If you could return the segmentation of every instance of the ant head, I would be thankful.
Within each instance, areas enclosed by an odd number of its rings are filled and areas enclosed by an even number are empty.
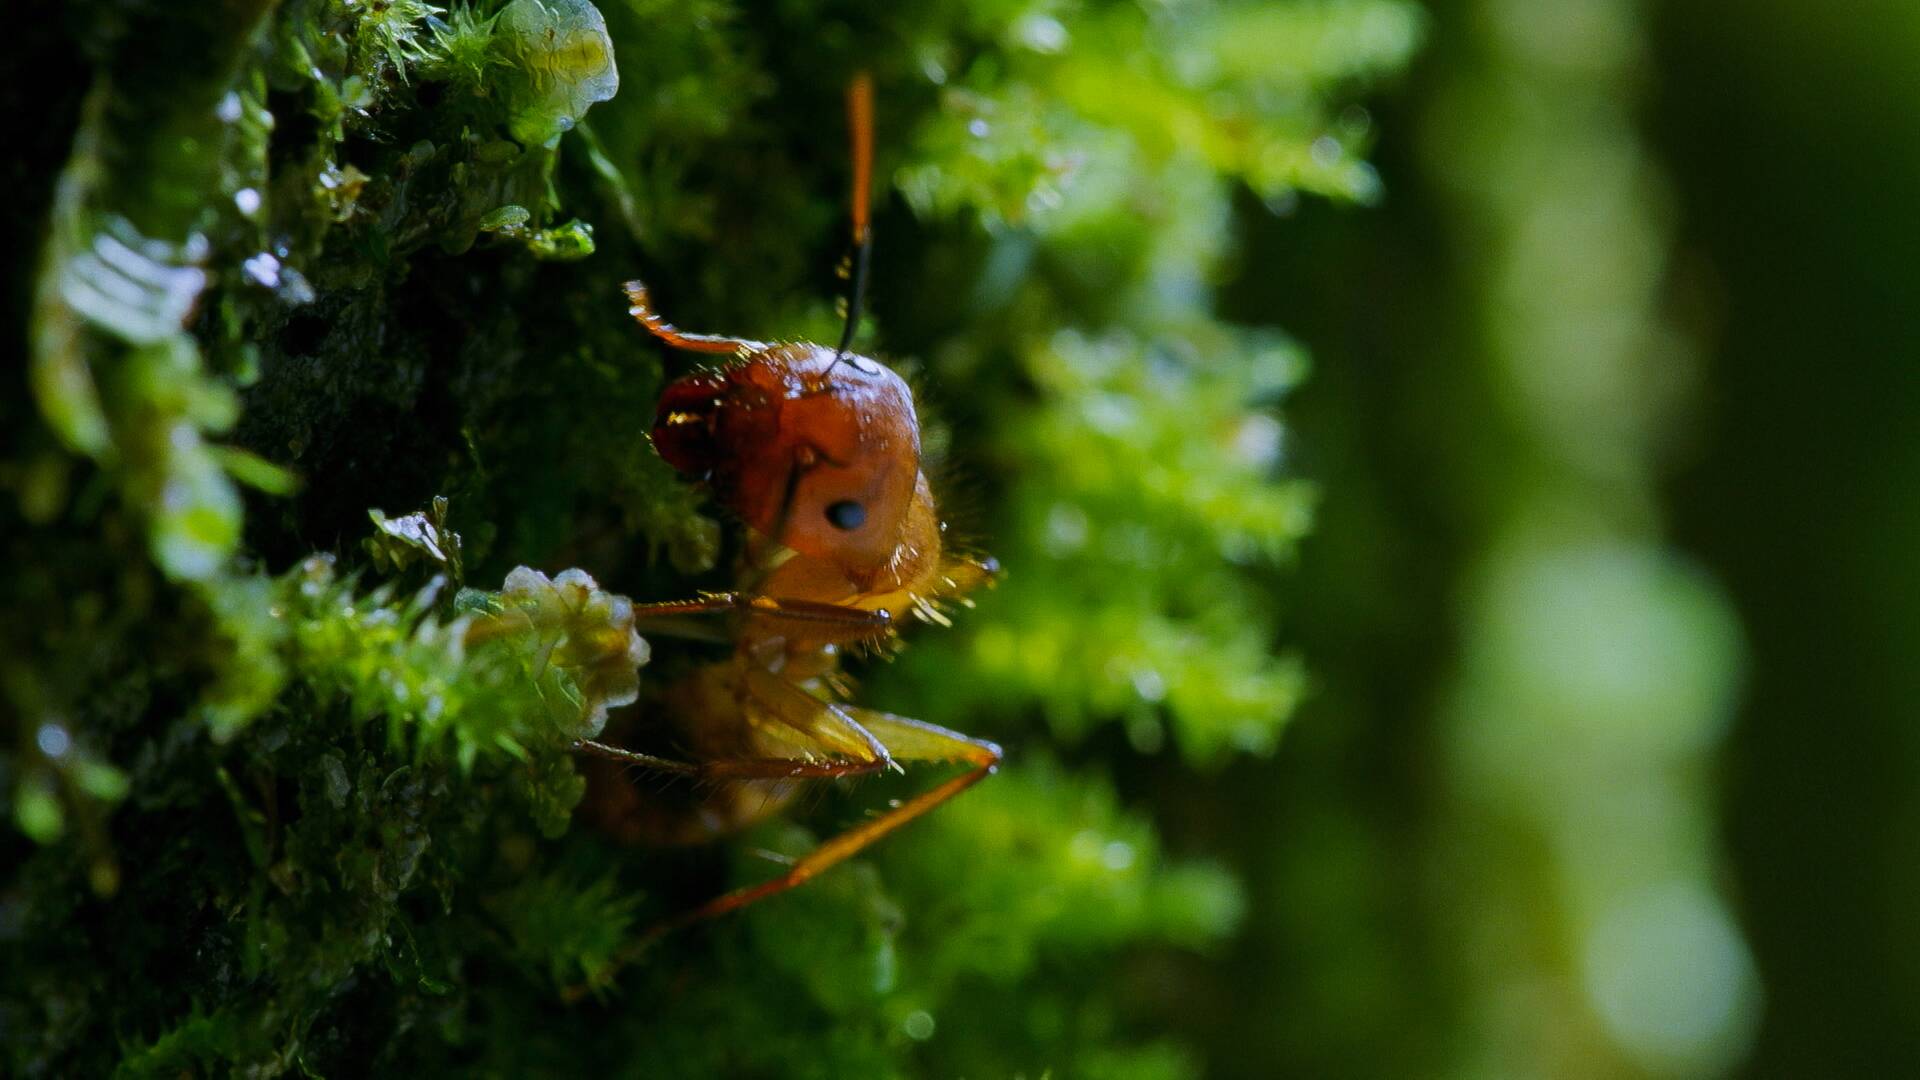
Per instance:
[[[733,367],[683,377],[663,392],[652,438],[663,458],[684,473],[706,476],[717,496],[756,530],[805,556],[828,560],[853,571],[871,571],[892,560],[901,544],[919,475],[919,431],[910,393],[902,378],[876,361],[807,343],[769,347]]]

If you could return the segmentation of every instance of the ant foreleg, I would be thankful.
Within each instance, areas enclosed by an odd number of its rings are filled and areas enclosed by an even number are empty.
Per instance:
[[[783,628],[791,636],[825,644],[843,644],[882,638],[892,630],[893,619],[887,610],[869,610],[818,601],[787,599],[739,591],[703,594],[695,599],[633,605],[636,625],[651,624],[658,629],[674,633],[676,622],[687,616],[735,614]]]

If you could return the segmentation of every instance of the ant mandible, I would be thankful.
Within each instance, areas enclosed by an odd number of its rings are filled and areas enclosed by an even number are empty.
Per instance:
[[[625,283],[631,313],[654,337],[681,350],[732,357],[732,362],[682,377],[664,389],[650,436],[660,455],[679,472],[697,478],[750,529],[740,590],[635,607],[636,624],[666,624],[694,615],[730,616],[731,657],[696,669],[664,692],[665,703],[692,760],[674,760],[587,740],[578,749],[605,759],[704,782],[702,814],[670,835],[682,841],[737,830],[779,809],[800,780],[873,774],[910,762],[958,762],[972,768],[822,843],[772,880],[730,892],[655,926],[642,939],[725,913],[802,884],[954,797],[991,773],[1003,756],[998,746],[932,724],[848,704],[838,656],[843,647],[888,645],[897,637],[896,612],[946,624],[940,606],[992,581],[995,563],[952,553],[943,543],[943,524],[921,463],[918,420],[907,384],[886,366],[849,350],[861,312],[871,244],[872,86],[861,73],[847,92],[853,171],[851,220],[855,262],[845,328],[837,349],[805,342],[773,343],[677,330],[656,312],[641,281]]]

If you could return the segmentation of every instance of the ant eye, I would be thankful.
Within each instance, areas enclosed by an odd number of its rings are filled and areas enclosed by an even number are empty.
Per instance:
[[[861,527],[866,519],[866,510],[858,501],[842,500],[831,504],[825,509],[825,515],[830,524],[843,531],[850,531]]]

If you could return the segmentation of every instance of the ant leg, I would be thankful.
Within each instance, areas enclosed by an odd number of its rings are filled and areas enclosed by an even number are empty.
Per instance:
[[[763,669],[747,668],[743,684],[751,704],[758,707],[748,711],[750,721],[773,720],[800,737],[800,752],[809,753],[819,746],[834,755],[856,761],[874,763],[881,769],[892,767],[893,758],[884,742],[851,716],[848,708],[813,696],[794,683]]]
[[[706,780],[747,780],[824,779],[859,775],[881,771],[889,767],[888,760],[811,760],[792,758],[754,758],[726,759],[704,762],[685,762],[629,750],[590,740],[579,740],[574,745],[580,752],[629,765]]]
[[[886,611],[865,609],[815,601],[782,598],[738,591],[704,594],[696,599],[633,605],[636,625],[646,624],[659,631],[687,636],[703,636],[684,628],[685,617],[735,614],[783,628],[789,636],[823,644],[847,644],[883,638],[892,630],[892,616]]]
[[[642,282],[635,280],[624,283],[622,287],[630,302],[629,313],[653,335],[672,346],[690,351],[710,353],[724,353],[747,356],[770,348],[766,343],[720,335],[697,334],[680,331],[669,323],[653,309],[647,290]]]
[[[646,631],[705,640],[731,640],[703,632],[687,624],[690,617],[733,614],[787,628],[788,635],[827,646],[875,640],[884,637],[892,628],[891,614],[884,610],[870,610],[815,601],[779,598],[743,592],[707,593],[695,599],[632,605],[635,627]],[[469,647],[529,629],[534,624],[528,614],[511,609],[473,621],[466,634],[465,642]]]
[[[870,845],[943,804],[993,773],[1004,756],[997,745],[917,720],[845,705],[839,709],[887,741],[891,759],[965,763],[973,768],[823,842],[778,877],[722,895],[697,908],[657,923],[613,956],[608,966],[593,975],[590,982],[573,985],[563,992],[563,1000],[573,1002],[609,982],[614,973],[668,933],[728,913],[800,885],[852,857]],[[881,762],[814,762],[823,771],[835,767],[845,770],[836,775],[854,775],[887,767]]]
[[[792,683],[770,673],[750,668],[745,672],[743,714],[756,731],[756,748],[765,756],[725,758],[688,762],[625,749],[593,740],[577,740],[574,748],[601,758],[670,774],[708,780],[785,780],[834,778],[882,771],[894,766],[887,747],[842,707],[819,699]]]
[[[643,945],[670,931],[725,914],[803,884],[948,801],[994,772],[1003,756],[997,745],[912,719],[850,707],[845,710],[874,731],[890,737],[889,750],[897,760],[960,761],[975,767],[823,842],[778,877],[722,895],[697,908],[654,925],[640,940]]]
[[[966,763],[984,767],[990,772],[1003,759],[1003,752],[997,744],[968,736],[940,726],[911,718],[859,707],[845,706],[844,710],[886,744],[893,757],[900,761]]]

